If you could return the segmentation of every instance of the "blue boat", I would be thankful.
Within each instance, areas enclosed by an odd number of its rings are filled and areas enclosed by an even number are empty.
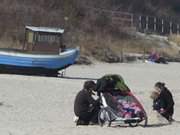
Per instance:
[[[71,65],[74,64],[79,55],[79,49],[77,48],[73,48],[75,49],[68,49],[58,54],[38,54],[26,53],[19,51],[12,50],[8,50],[0,49],[0,72],[7,73],[13,73],[18,74],[16,73],[27,74],[33,74],[44,75],[48,75],[52,76],[57,75],[59,70],[66,68]]]
[[[13,73],[17,74],[19,73],[24,74],[28,74],[35,75],[33,74],[44,75],[57,76],[59,70],[63,69],[75,63],[75,61],[77,58],[79,54],[79,49],[77,48],[71,49],[67,49],[65,45],[64,45],[62,41],[63,37],[64,29],[58,28],[42,27],[26,26],[25,29],[25,36],[24,43],[22,49],[17,50],[13,49],[0,49],[0,72],[7,73]]]

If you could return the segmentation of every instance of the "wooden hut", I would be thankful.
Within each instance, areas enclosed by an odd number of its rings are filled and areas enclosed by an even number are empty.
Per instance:
[[[25,40],[24,44],[23,49],[29,52],[34,52],[51,53],[56,54],[64,50],[65,48],[65,46],[63,44],[63,37],[64,29],[57,28],[43,27],[26,26],[25,29]]]

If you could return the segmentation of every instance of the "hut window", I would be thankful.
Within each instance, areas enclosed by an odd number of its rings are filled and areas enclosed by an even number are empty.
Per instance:
[[[38,42],[47,42],[48,40],[48,36],[46,35],[38,35]]]
[[[55,36],[50,36],[49,38],[51,39],[49,41],[51,42],[55,42],[56,40]]]
[[[38,42],[50,42],[50,43],[54,42],[58,42],[59,40],[58,41],[58,36],[54,35],[38,35]]]

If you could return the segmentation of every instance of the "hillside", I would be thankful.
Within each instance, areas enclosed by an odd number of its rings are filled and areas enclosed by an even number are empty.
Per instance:
[[[93,8],[103,9],[111,11],[124,11],[132,13],[137,14],[155,15],[159,17],[166,16],[179,16],[180,12],[180,1],[176,0],[102,0],[95,0],[91,1],[87,0],[50,0],[52,1],[44,0],[1,0],[0,9],[0,19],[4,21],[0,21],[0,47],[7,47],[20,48],[24,40],[24,26],[27,25],[41,26],[60,27],[65,29],[64,43],[69,46],[82,46],[82,53],[88,56],[92,56],[98,59],[99,56],[106,55],[105,53],[111,51],[116,54],[122,51],[124,47],[123,51],[136,52],[143,52],[145,47],[148,46],[145,44],[152,44],[144,40],[140,39],[135,35],[130,34],[129,30],[122,30],[117,28],[117,26],[111,24],[109,16],[103,13],[98,13],[93,12]],[[148,52],[149,51],[156,46],[152,47],[147,47]],[[101,48],[107,48],[103,52]],[[104,61],[103,59],[99,59]]]

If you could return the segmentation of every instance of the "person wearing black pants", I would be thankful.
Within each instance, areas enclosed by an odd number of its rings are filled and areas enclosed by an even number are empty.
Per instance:
[[[86,81],[83,88],[76,96],[74,103],[74,111],[75,115],[79,117],[79,118],[76,124],[79,125],[89,125],[90,123],[93,124],[97,124],[98,122],[98,114],[100,107],[99,100],[100,99],[96,100],[91,96],[94,94],[93,91],[96,87],[96,85],[94,81]]]
[[[158,98],[154,101],[154,105],[154,109],[156,110],[164,117],[169,121],[171,121],[169,122],[173,121],[173,118],[172,117],[174,113],[174,102],[172,94],[167,88],[166,86],[165,88],[165,84],[161,82],[157,82],[154,87],[155,87],[155,89],[159,94]],[[158,106],[158,108],[155,107],[156,106]]]

